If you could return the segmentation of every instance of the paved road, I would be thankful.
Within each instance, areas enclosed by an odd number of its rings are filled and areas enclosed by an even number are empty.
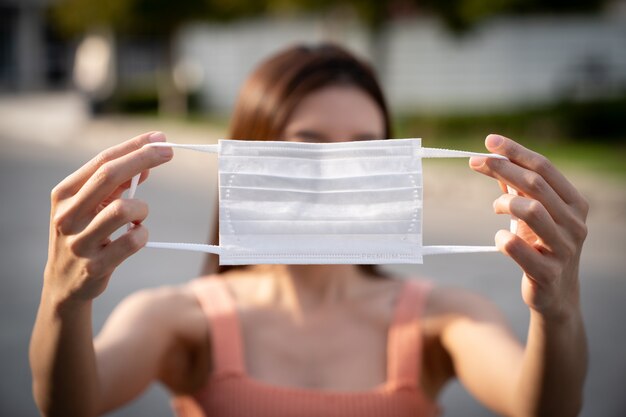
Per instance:
[[[4,270],[0,282],[0,352],[2,375],[0,382],[0,416],[36,416],[31,395],[27,353],[28,341],[37,306],[47,247],[48,197],[51,187],[101,148],[137,129],[144,130],[142,126],[114,122],[90,124],[87,130],[91,136],[60,143],[33,141],[0,130],[0,231],[0,262]],[[626,328],[624,321],[626,310],[626,281],[624,277],[626,238],[624,184],[618,183],[616,188],[579,174],[580,179],[594,206],[589,222],[591,230],[582,267],[583,307],[590,342],[591,362],[586,388],[586,403],[582,415],[588,417],[606,416],[617,417],[626,415],[626,399],[623,393],[626,382]],[[210,155],[177,153],[174,163],[155,171],[149,182],[140,188],[140,195],[151,204],[151,214],[148,223],[153,239],[203,242],[209,226],[207,211],[212,209],[212,174],[215,168]],[[465,168],[428,163],[426,169],[425,235],[428,242],[436,244],[489,244],[496,229],[507,223],[490,214],[490,205],[497,192],[487,180],[467,180]],[[424,266],[394,269],[403,272],[434,277],[440,285],[456,285],[473,289],[490,297],[502,308],[520,338],[524,339],[528,313],[519,297],[519,273],[514,264],[499,254],[428,257]],[[201,263],[201,254],[162,252],[146,249],[129,260],[116,273],[109,288],[96,302],[94,323],[97,330],[118,301],[139,288],[181,283],[195,275]],[[118,416],[170,416],[166,393],[156,385],[130,406],[111,415]],[[442,400],[445,415],[491,416],[457,384],[452,384],[445,390]],[[186,134],[203,136],[197,132],[184,131],[179,136]]]

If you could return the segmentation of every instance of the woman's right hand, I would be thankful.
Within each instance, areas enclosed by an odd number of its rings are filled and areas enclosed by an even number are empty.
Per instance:
[[[51,192],[51,215],[48,259],[44,274],[44,290],[59,303],[91,300],[103,292],[113,271],[118,265],[145,245],[148,237],[147,229],[141,224],[148,214],[148,205],[141,200],[121,198],[122,194],[130,185],[131,177],[141,173],[141,181],[146,180],[149,169],[169,161],[173,155],[172,149],[163,147],[141,147],[150,142],[165,141],[165,136],[159,132],[149,132],[102,152],[78,170],[59,183]],[[126,224],[134,225],[114,241],[110,235]]]

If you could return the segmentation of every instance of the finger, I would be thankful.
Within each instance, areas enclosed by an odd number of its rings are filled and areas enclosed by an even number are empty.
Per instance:
[[[146,170],[142,172],[141,172],[138,183],[139,184],[143,183],[147,178],[148,178],[150,170]],[[132,179],[127,181],[120,185],[120,192],[123,192],[129,189],[131,184]]]
[[[515,196],[511,194],[504,194],[494,201],[494,209],[497,214],[509,214],[524,221],[532,230],[546,247],[551,251],[561,246],[562,242],[557,226],[543,205],[536,200],[523,197]]]
[[[107,199],[102,202],[103,207],[107,205],[111,202],[122,197],[122,195],[130,188],[131,180],[125,182],[116,189]],[[144,171],[140,176],[138,184],[143,183],[147,179],[149,175],[149,171]],[[132,198],[131,196],[126,198]]]
[[[500,188],[503,193],[508,193],[509,191],[506,184],[504,182],[500,181],[498,181],[498,184]]]
[[[111,271],[122,263],[126,259],[138,251],[145,246],[148,240],[148,231],[142,224],[136,225],[121,236],[107,245],[102,252],[102,261]]]
[[[103,209],[83,231],[76,236],[76,244],[81,246],[86,253],[90,253],[102,247],[116,230],[129,223],[139,224],[148,216],[148,206],[145,202],[135,199],[119,199],[114,201]]]
[[[527,169],[540,175],[557,193],[567,204],[579,205],[582,197],[578,191],[556,167],[544,156],[528,149],[514,141],[505,137],[498,135],[488,135],[485,141],[486,148],[494,153],[503,155],[513,162]]]
[[[109,197],[122,185],[130,181],[132,177],[144,171],[162,164],[170,160],[173,154],[171,148],[159,148],[145,147],[106,163],[100,167],[75,196],[75,206],[80,208],[80,215],[89,218],[88,213],[92,213],[99,205],[103,201]]]
[[[549,269],[546,257],[518,236],[506,230],[500,230],[496,233],[495,240],[496,247],[503,253],[511,257],[522,269],[532,279],[541,281],[546,275],[546,273]]]
[[[473,158],[471,162],[472,168],[482,173],[497,179],[512,186],[523,194],[541,202],[548,211],[553,219],[560,223],[572,220],[572,215],[571,210],[563,201],[560,197],[544,179],[538,174],[506,160],[491,158]]]
[[[134,151],[138,150],[144,145],[151,142],[161,142],[165,141],[165,135],[160,132],[149,132],[135,137],[116,146],[104,150],[76,171],[64,179],[56,188],[57,195],[61,198],[66,198],[76,194],[84,184],[96,171],[100,167],[106,163]]]

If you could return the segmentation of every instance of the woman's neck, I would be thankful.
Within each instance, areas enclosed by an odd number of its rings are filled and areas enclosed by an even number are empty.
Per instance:
[[[259,273],[268,277],[272,283],[272,298],[301,318],[343,303],[352,298],[364,281],[363,276],[356,265],[268,265],[255,267],[259,269]]]

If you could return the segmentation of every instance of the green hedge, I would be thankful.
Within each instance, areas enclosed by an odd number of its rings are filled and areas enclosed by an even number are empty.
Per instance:
[[[539,140],[552,142],[573,141],[598,141],[607,143],[626,142],[626,95],[618,98],[583,102],[566,101],[550,106],[520,110],[515,112],[491,114],[437,115],[403,114],[396,118],[397,137],[419,135],[434,141],[453,141],[459,138],[464,139],[471,136],[483,136],[492,132],[498,132],[513,137],[532,138]]]

